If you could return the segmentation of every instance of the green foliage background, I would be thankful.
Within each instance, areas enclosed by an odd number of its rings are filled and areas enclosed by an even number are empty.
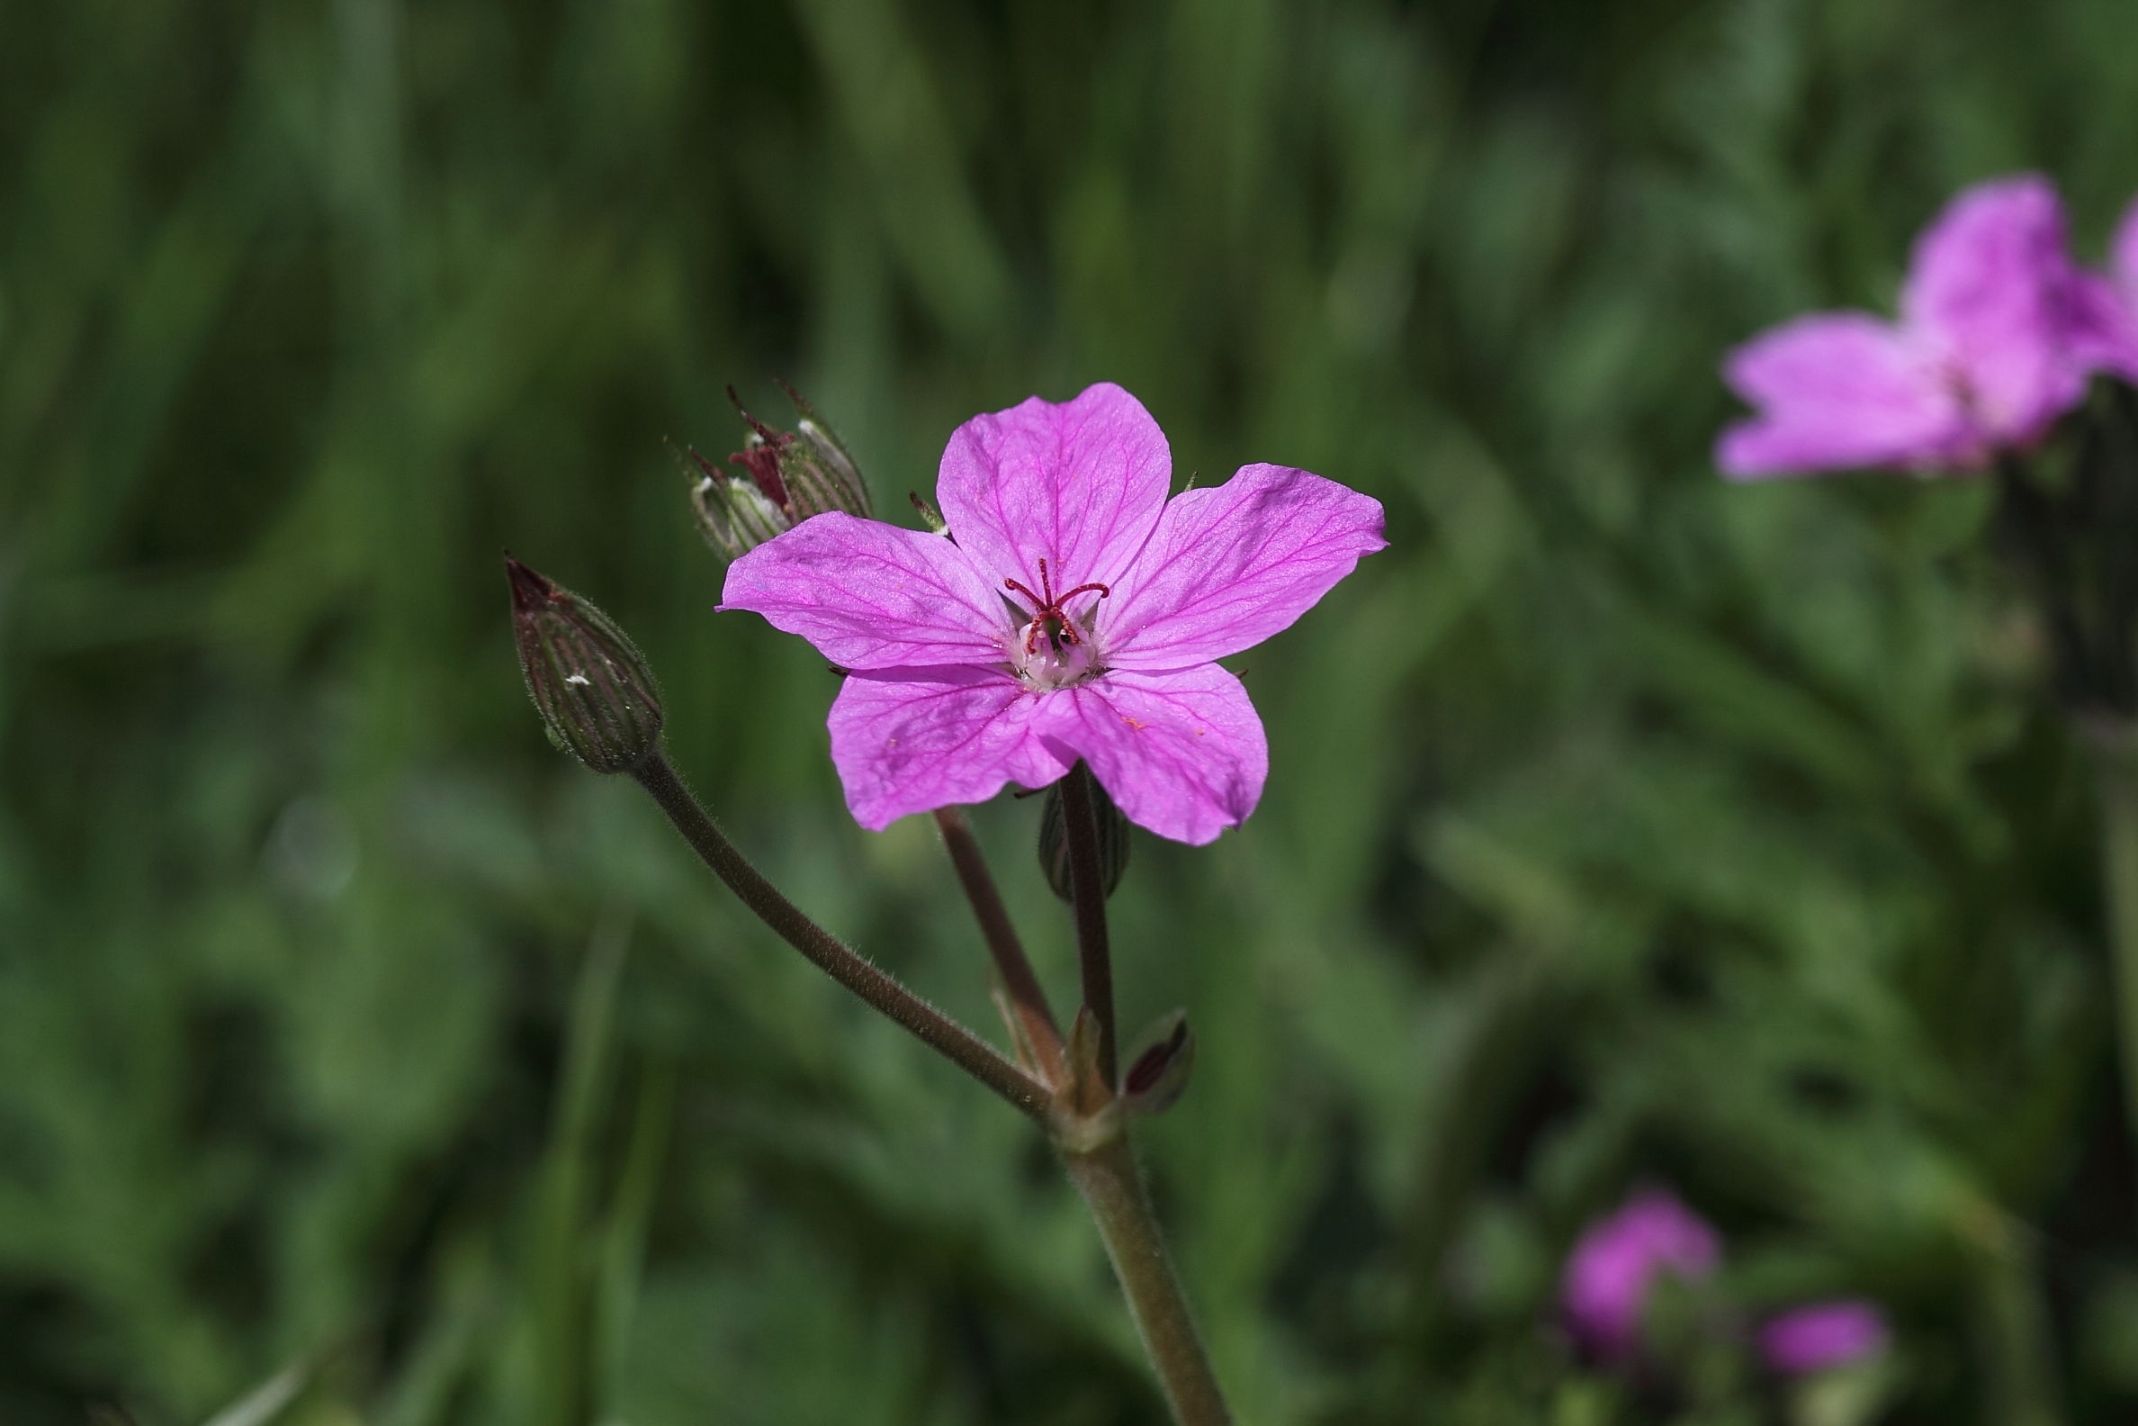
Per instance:
[[[508,545],[615,613],[663,671],[677,758],[745,847],[829,925],[992,1034],[978,939],[924,819],[869,836],[845,817],[824,752],[822,662],[754,620],[712,617],[721,572],[692,529],[662,436],[733,449],[724,382],[767,409],[790,376],[842,427],[887,510],[930,485],[943,439],[970,413],[1118,379],[1157,414],[1183,479],[1266,458],[1324,471],[1386,501],[1393,544],[1295,630],[1242,661],[1274,747],[1269,795],[1247,829],[1202,852],[1141,840],[1115,913],[1128,1020],[1189,1006],[1202,1050],[1195,1084],[1143,1141],[1221,1369],[1254,1422],[2121,1422],[2138,1417],[2138,1192],[2114,1087],[2086,764],[2041,700],[2033,631],[1982,549],[1980,491],[1895,481],[1726,489],[1708,464],[1725,345],[1801,307],[1888,302],[1916,227],[1961,183],[2027,166],[2057,174],[2090,254],[2138,178],[2138,14],[2125,0],[2033,6],[1821,0],[967,6],[944,0],[84,2],[0,8],[0,1421],[199,1423],[266,1384],[240,1423],[1131,1423],[1159,1411],[1088,1224],[1032,1134],[983,1094],[845,1001],[720,894],[632,789],[566,767],[544,747],[512,669],[497,551]],[[1718,1357],[1673,1395],[1585,1374],[1549,1328],[1556,1265],[1578,1227],[1641,1182],[1671,1183],[1731,1236],[1725,1294],[1738,1310],[1850,1292],[1885,1304],[1898,1340],[1881,1372],[1795,1400]],[[1067,993],[1069,928],[1032,864],[1036,803],[1003,801],[978,820],[1044,970]]]

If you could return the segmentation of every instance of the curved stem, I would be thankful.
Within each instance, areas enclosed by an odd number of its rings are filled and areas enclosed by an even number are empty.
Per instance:
[[[1022,1036],[1033,1051],[1042,1075],[1057,1084],[1066,1080],[1061,1031],[1042,986],[1026,954],[966,816],[955,807],[938,809],[933,816],[966,896],[971,903],[998,976]]]
[[[1088,1152],[1063,1152],[1066,1170],[1091,1211],[1172,1414],[1179,1426],[1223,1426],[1232,1419],[1195,1325],[1187,1300],[1169,1259],[1157,1219],[1127,1137],[1118,1134]]]
[[[678,776],[663,751],[657,751],[632,773],[700,857],[762,921],[824,972],[956,1064],[1028,1116],[1042,1119],[1051,1098],[1048,1089],[975,1035],[816,924],[755,869],[723,835]]]
[[[1105,904],[1106,900],[1095,798],[1088,766],[1079,762],[1062,782],[1062,798],[1084,1003],[1096,1020],[1099,1028],[1098,1067],[1103,1083],[1111,1089],[1117,1081],[1114,989]]]

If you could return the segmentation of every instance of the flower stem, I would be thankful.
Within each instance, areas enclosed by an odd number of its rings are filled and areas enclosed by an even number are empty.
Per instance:
[[[1050,1101],[1050,1090],[961,1025],[816,924],[756,870],[724,836],[678,776],[663,751],[658,750],[633,770],[633,775],[667,815],[689,845],[762,921],[825,973],[963,1069],[1029,1117],[1043,1118]]]
[[[1097,1021],[1099,1031],[1098,1068],[1104,1083],[1111,1088],[1117,1079],[1115,1003],[1096,804],[1089,767],[1080,761],[1062,782],[1063,807],[1084,1003]]]
[[[2038,602],[2051,645],[2051,673],[2058,699],[2069,708],[2094,702],[2102,674],[2099,657],[2068,591],[2059,584],[2058,574],[2067,564],[2067,513],[2038,486],[2022,457],[2006,452],[1995,463],[1997,529],[2008,558],[2019,567],[2021,577]]]
[[[1044,990],[1026,954],[966,816],[955,807],[936,810],[935,820],[964,892],[971,903],[1003,989],[1023,1037],[1034,1053],[1041,1075],[1055,1085],[1066,1081],[1062,1034]]]
[[[2134,1141],[2138,1145],[2138,729],[2126,723],[2103,723],[2090,728],[2102,822],[2103,893],[2106,904],[2125,1107]]]
[[[1165,1247],[1163,1236],[1128,1139],[1118,1133],[1089,1151],[1062,1153],[1066,1171],[1092,1213],[1174,1419],[1181,1426],[1222,1426],[1232,1420]]]
[[[2001,1228],[1985,1246],[1977,1271],[1976,1329],[1982,1353],[1985,1382],[1984,1419],[1995,1426],[2061,1426],[2063,1419],[2055,1373],[2055,1355],[2047,1305],[2042,1294],[2034,1251],[2018,1232]]]

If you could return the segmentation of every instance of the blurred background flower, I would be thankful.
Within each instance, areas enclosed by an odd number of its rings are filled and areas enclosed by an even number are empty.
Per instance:
[[[1597,1358],[1620,1363],[1633,1357],[1640,1347],[1640,1328],[1651,1290],[1659,1277],[1693,1284],[1711,1275],[1721,1262],[1721,1241],[1714,1229],[1666,1191],[1651,1189],[1638,1193],[1618,1210],[1586,1229],[1568,1259],[1561,1286],[1561,1316],[1578,1343]]]
[[[1886,468],[1933,474],[1979,469],[1998,453],[2029,448],[2084,399],[2092,369],[2080,271],[2069,250],[2063,205],[2048,177],[2028,174],[1976,184],[1949,201],[1916,240],[1895,323],[1853,310],[1801,315],[1742,344],[1724,362],[1725,379],[1759,414],[1724,431],[1716,449],[1719,468],[1735,478]]]
[[[1885,1351],[1890,1336],[1883,1316],[1874,1305],[1854,1299],[1804,1305],[1778,1313],[1762,1324],[1757,1335],[1760,1352],[1769,1368],[1784,1375],[1801,1376],[1853,1365],[1875,1358]]]

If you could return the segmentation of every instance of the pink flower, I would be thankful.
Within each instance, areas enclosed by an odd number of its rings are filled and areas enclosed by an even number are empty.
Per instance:
[[[1566,1325],[1581,1347],[1608,1362],[1625,1362],[1638,1353],[1640,1330],[1651,1288],[1661,1275],[1694,1282],[1710,1275],[1720,1263],[1721,1241],[1715,1230],[1667,1191],[1647,1190],[1637,1194],[1613,1214],[1587,1227],[1566,1262],[1561,1285],[1561,1312]]]
[[[731,565],[721,608],[756,611],[781,630],[802,636],[848,675],[829,715],[832,752],[853,816],[871,830],[909,814],[989,798],[1010,782],[1032,789],[1057,781],[1081,758],[1130,820],[1169,839],[1205,844],[1253,812],[1267,775],[1264,729],[1239,679],[1215,664],[1288,627],[1369,554],[1385,546],[1380,503],[1324,478],[1282,466],[1247,465],[1221,486],[1193,489],[1168,501],[1170,454],[1164,435],[1141,404],[1119,387],[1102,383],[1062,405],[1034,399],[969,421],[953,434],[940,464],[938,498],[954,540],[831,512],[812,517]]]
[[[2134,202],[2125,212],[2112,239],[2106,276],[2087,274],[2082,278],[2081,301],[2083,329],[2082,350],[2102,368],[2138,385],[2138,202]]]
[[[1758,1349],[1771,1370],[1784,1375],[1805,1375],[1849,1365],[1884,1352],[1890,1336],[1883,1315],[1871,1303],[1852,1299],[1810,1304],[1780,1313],[1763,1324],[1758,1333]]]
[[[2083,398],[2091,361],[2084,350],[2082,278],[2067,253],[2062,203],[2046,178],[2024,175],[1977,185],[1951,202],[1917,242],[1897,324],[1861,311],[1804,315],[1755,337],[1726,358],[1724,378],[1758,413],[1724,432],[1715,457],[1726,475],[1742,479],[1868,467],[1913,469],[1980,467],[1995,451],[2028,445]]]

